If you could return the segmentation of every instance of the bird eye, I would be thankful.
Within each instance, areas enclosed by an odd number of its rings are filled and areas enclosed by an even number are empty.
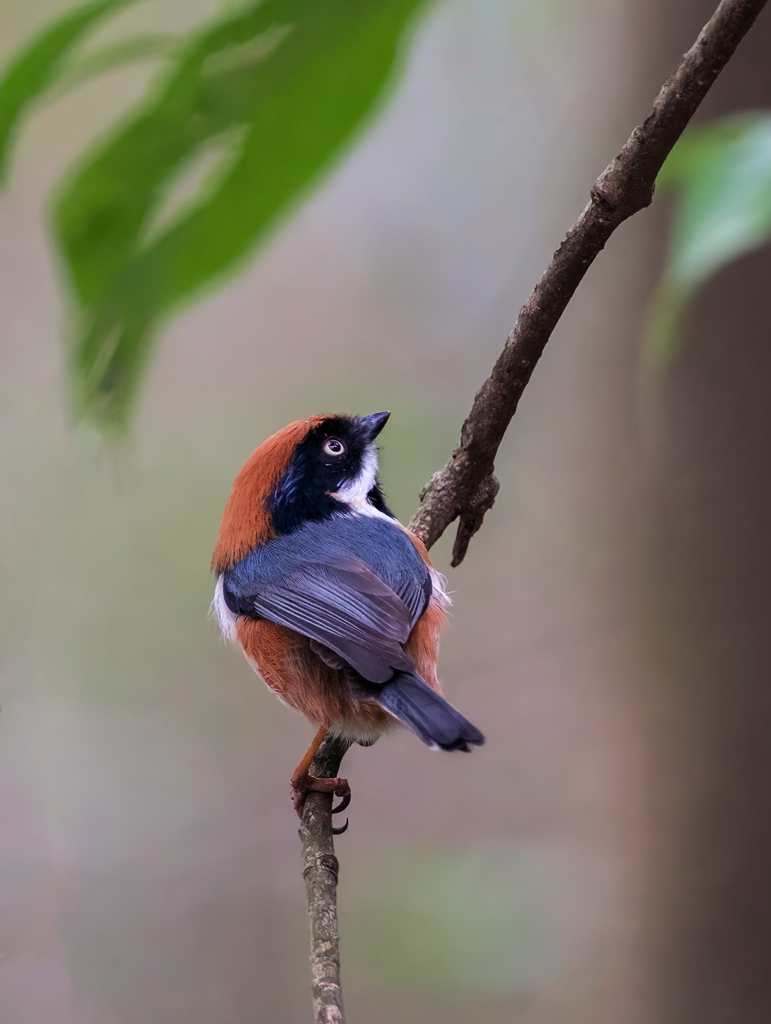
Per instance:
[[[345,446],[338,438],[329,438],[323,446],[324,452],[332,456],[339,456],[345,453]]]

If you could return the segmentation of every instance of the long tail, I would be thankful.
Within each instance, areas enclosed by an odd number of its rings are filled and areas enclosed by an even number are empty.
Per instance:
[[[392,680],[380,687],[375,699],[380,706],[401,721],[425,743],[434,749],[469,751],[469,744],[482,745],[485,741],[483,734],[444,699],[417,676],[406,672],[398,672]]]

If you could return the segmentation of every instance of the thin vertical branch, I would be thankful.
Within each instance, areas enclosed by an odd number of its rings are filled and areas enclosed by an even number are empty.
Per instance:
[[[619,154],[596,181],[589,202],[555,254],[553,260],[523,307],[490,376],[480,389],[462,429],[460,443],[447,465],[435,474],[422,493],[420,505],[409,527],[430,548],[454,520],[460,519],[453,556],[453,566],[463,560],[469,543],[494,501],[499,486],[492,472],[498,448],[535,366],[560,317],[588,269],[613,232],[623,221],[650,204],[658,171],[708,91],[768,0],[723,0],[671,78],[662,87],[643,126],[636,128]],[[309,793],[300,829],[310,922],[314,1014],[315,1024],[344,1024],[336,899],[339,865],[334,853],[331,817],[332,794]],[[343,741],[326,738],[313,763],[311,773],[320,777],[335,777],[348,745]]]
[[[302,845],[303,875],[305,881],[310,929],[310,952],[314,1024],[345,1024],[340,969],[339,936],[337,909],[337,889],[339,864],[335,855],[331,813],[333,797],[331,793],[310,792],[307,797],[300,827]],[[322,744],[311,766],[310,774],[320,778],[332,778],[338,775],[342,759],[349,746],[348,742],[328,735]]]

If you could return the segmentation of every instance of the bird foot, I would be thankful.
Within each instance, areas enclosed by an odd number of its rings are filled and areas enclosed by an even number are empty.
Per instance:
[[[302,817],[305,802],[308,792],[330,792],[341,798],[341,802],[332,808],[332,813],[336,814],[346,809],[350,803],[351,797],[351,791],[348,781],[342,778],[318,778],[304,773],[291,778],[291,799],[298,816]],[[341,829],[332,829],[334,834],[340,834],[346,830],[348,821]]]

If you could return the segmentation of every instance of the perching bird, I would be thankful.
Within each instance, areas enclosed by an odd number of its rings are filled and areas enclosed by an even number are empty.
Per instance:
[[[438,636],[448,601],[441,576],[433,569],[423,543],[398,522],[386,504],[377,476],[378,464],[374,441],[391,415],[385,411],[364,418],[322,414],[291,423],[270,437],[251,455],[237,477],[226,506],[212,563],[218,578],[213,605],[223,634],[241,647],[248,661],[280,699],[306,716],[319,731],[291,779],[293,803],[300,814],[308,790],[333,791],[349,800],[350,790],[345,779],[314,779],[307,772],[327,730],[366,746],[401,722],[432,749],[461,750],[484,743],[484,735],[442,697],[436,673]]]

